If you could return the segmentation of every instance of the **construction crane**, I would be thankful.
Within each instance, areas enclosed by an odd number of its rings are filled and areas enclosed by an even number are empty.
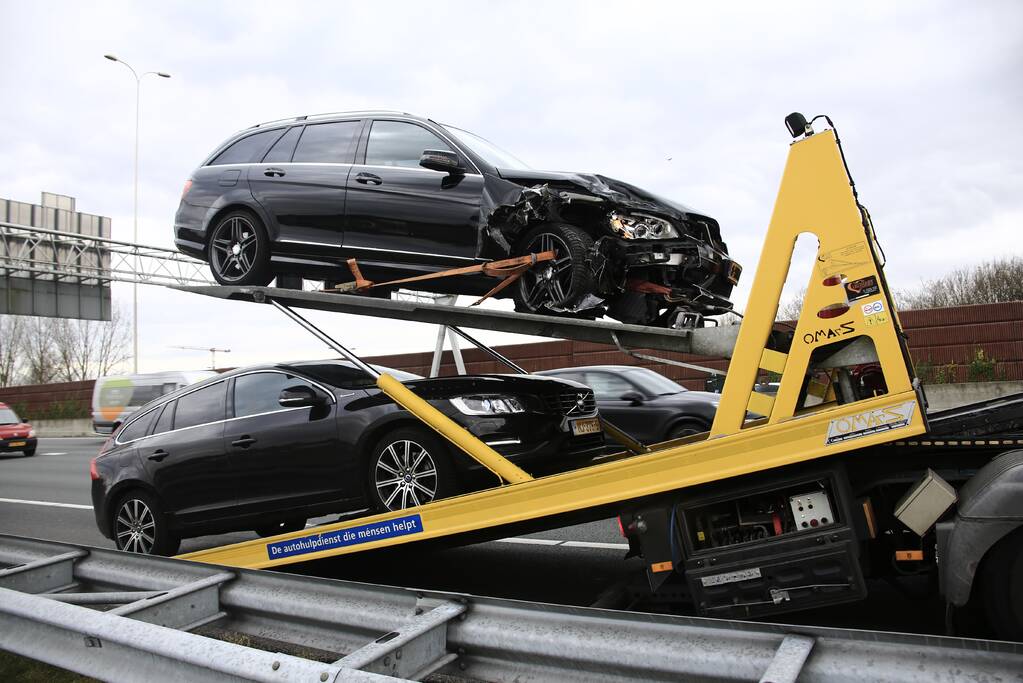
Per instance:
[[[210,370],[216,370],[216,362],[215,364],[216,353],[230,353],[231,349],[223,349],[211,347],[187,346],[172,346],[171,348],[187,350],[206,351],[211,354],[211,361]]]

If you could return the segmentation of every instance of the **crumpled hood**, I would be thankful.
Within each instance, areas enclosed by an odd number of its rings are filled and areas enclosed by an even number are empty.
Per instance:
[[[654,212],[683,220],[698,216],[702,218],[706,216],[682,204],[658,196],[628,183],[602,175],[550,171],[497,169],[498,175],[503,179],[523,185],[534,185],[542,183],[549,183],[560,189],[565,189],[566,184],[586,193],[612,202],[624,208]]]

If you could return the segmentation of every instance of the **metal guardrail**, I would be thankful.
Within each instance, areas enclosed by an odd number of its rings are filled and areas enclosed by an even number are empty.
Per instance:
[[[0,648],[84,674],[111,680],[379,681],[421,679],[434,672],[485,681],[620,681],[625,680],[782,681],[975,681],[1016,680],[1023,669],[1023,645],[966,639],[678,617],[561,606],[365,584],[260,571],[236,569],[0,535],[0,584]],[[89,605],[120,605],[106,612],[89,609]]]
[[[142,245],[105,238],[4,222],[0,222],[0,276],[45,278],[59,280],[71,280],[85,284],[99,284],[113,281],[165,285],[204,285],[215,283],[205,263],[187,256],[173,249]]]

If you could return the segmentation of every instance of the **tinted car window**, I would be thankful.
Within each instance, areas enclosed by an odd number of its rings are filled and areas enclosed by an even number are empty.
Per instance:
[[[152,410],[131,422],[118,434],[117,441],[123,443],[135,440],[145,436],[156,417],[158,411]]]
[[[293,162],[318,163],[340,163],[351,162],[354,149],[354,143],[361,125],[361,121],[345,121],[340,122],[310,125],[306,126],[300,138],[293,158]]]
[[[223,419],[225,406],[225,382],[219,382],[185,395],[178,399],[174,422],[175,430]]]
[[[165,406],[157,421],[152,433],[157,434],[163,433],[169,431],[173,428],[174,410],[176,402],[172,401],[164,405]]]
[[[276,137],[281,135],[281,130],[271,130],[248,136],[239,140],[231,145],[217,156],[209,165],[220,165],[255,162],[259,159],[266,148]]]
[[[372,165],[408,167],[419,167],[419,161],[423,152],[428,149],[453,151],[450,146],[434,134],[419,125],[395,121],[377,121],[373,123],[369,138],[365,164]]]
[[[331,363],[301,364],[302,372],[333,386],[344,388],[363,388],[376,386],[375,379],[363,371],[346,362],[335,362]],[[421,378],[420,376],[394,369],[373,365],[378,372],[385,372],[402,382]]]
[[[612,399],[617,399],[626,392],[635,391],[635,387],[625,380],[613,374],[600,372],[588,372],[586,375],[586,380],[585,384],[591,388],[597,398]]]
[[[299,127],[293,127],[286,132],[271,148],[263,158],[263,162],[272,162],[285,163],[290,162],[302,129]]]
[[[235,378],[234,397],[234,416],[239,417],[283,410],[279,402],[279,395],[283,389],[301,385],[308,387],[308,383],[294,376],[275,372],[268,372],[245,375]]]

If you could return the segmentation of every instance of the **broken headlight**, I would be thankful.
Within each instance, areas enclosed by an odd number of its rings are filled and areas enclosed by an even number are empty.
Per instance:
[[[671,223],[664,219],[649,215],[636,213],[627,215],[613,212],[609,218],[610,226],[615,233],[626,239],[673,239],[679,237],[679,233]]]

